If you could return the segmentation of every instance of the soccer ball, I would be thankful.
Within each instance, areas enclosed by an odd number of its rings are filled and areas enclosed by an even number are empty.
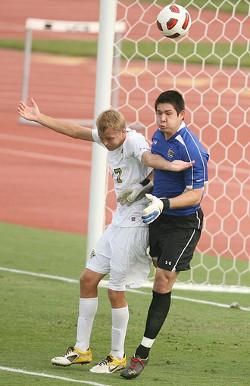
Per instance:
[[[191,23],[191,18],[189,12],[183,7],[179,5],[175,4],[170,4],[163,8],[159,13],[157,17],[157,27],[165,37],[171,38],[173,39],[181,37],[187,34],[188,30],[190,29]]]

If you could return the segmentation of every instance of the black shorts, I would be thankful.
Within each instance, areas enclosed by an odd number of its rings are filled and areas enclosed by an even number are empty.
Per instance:
[[[150,255],[153,257],[157,257],[157,266],[165,270],[172,271],[184,271],[190,269],[190,262],[193,256],[194,251],[199,240],[201,233],[203,221],[203,211],[200,209],[193,214],[188,216],[171,216],[163,215],[159,216],[157,220],[150,224],[149,229],[149,233]]]

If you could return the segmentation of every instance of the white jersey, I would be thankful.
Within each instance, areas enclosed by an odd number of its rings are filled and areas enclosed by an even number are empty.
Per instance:
[[[120,147],[112,151],[108,151],[108,164],[113,178],[116,197],[124,190],[131,188],[142,181],[148,176],[152,169],[146,166],[141,162],[142,154],[146,151],[150,151],[150,147],[145,138],[142,134],[138,133],[134,130],[127,128],[127,132],[126,139]],[[117,209],[113,215],[112,224],[122,227],[145,226],[141,219],[142,213],[146,203],[145,199],[134,202],[131,206],[117,204]],[[92,131],[92,135],[94,142],[104,146],[101,141],[96,129]]]

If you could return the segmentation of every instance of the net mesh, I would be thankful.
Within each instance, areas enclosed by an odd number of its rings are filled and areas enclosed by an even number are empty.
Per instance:
[[[166,2],[158,1],[128,1],[118,0],[118,19],[126,23],[126,31],[115,44],[115,59],[119,58],[119,66],[116,66],[113,78],[113,106],[124,114],[129,124],[133,125],[143,132],[150,142],[155,126],[154,101],[160,92],[169,89],[177,89],[183,94],[186,104],[185,121],[206,147],[210,153],[209,170],[209,182],[203,204],[205,216],[204,230],[192,263],[192,270],[182,274],[180,280],[187,283],[230,286],[250,286],[249,233],[249,155],[250,151],[249,138],[249,68],[250,64],[249,49],[250,30],[247,26],[249,19],[249,1],[208,1],[204,0],[178,1],[179,5],[186,6],[192,18],[191,28],[187,36],[176,42],[161,36],[156,26],[157,15]],[[107,222],[109,222],[114,208],[112,184],[110,180],[107,201]]]

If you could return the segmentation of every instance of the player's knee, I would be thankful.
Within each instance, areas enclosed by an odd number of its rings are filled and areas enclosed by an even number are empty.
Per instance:
[[[81,275],[80,278],[80,288],[81,292],[87,292],[92,290],[96,288],[97,287],[96,280],[94,276],[91,271],[87,270],[84,270]]]
[[[158,268],[156,274],[154,284],[154,291],[158,292],[159,293],[166,293],[171,291],[174,284],[176,280],[176,273],[174,272],[172,272],[161,269]]]
[[[110,288],[108,290],[108,294],[109,298],[112,308],[118,308],[125,307],[127,304],[125,296],[125,292],[123,291],[116,291]]]

